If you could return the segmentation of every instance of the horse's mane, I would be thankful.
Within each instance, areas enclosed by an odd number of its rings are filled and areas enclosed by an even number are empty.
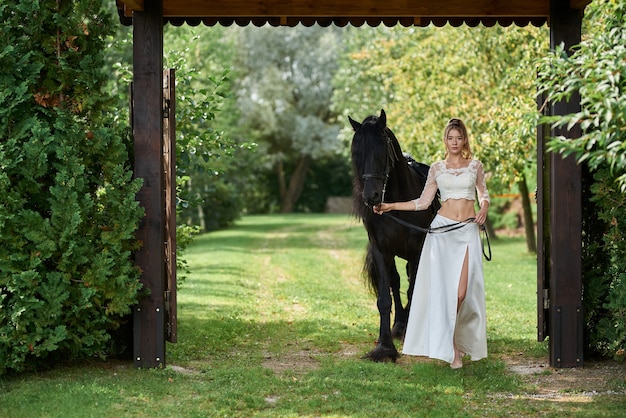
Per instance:
[[[353,177],[353,213],[357,219],[363,219],[367,208],[363,203],[361,196],[364,187],[363,176],[363,168],[369,159],[373,159],[373,156],[386,152],[386,143],[380,138],[382,137],[380,129],[376,124],[379,118],[376,116],[370,115],[364,119],[360,129],[355,132],[351,146]]]
[[[410,178],[414,178],[418,183],[417,188],[425,185],[429,169],[428,165],[418,162],[409,154],[403,152],[398,140],[392,130],[386,126],[386,119],[381,120],[378,116],[370,116],[366,118],[361,125],[351,120],[355,129],[351,150],[352,156],[353,180],[353,213],[357,219],[365,219],[372,211],[363,203],[362,194],[364,186],[363,173],[364,166],[375,167],[375,172],[368,174],[383,174],[385,169],[385,164],[390,164],[390,174],[395,175],[395,180],[392,184],[401,184],[400,188],[410,185]],[[409,190],[416,190],[421,192],[421,188],[415,189],[414,187]]]
[[[396,164],[407,164],[404,158],[402,158],[403,153],[395,134],[385,125],[381,128],[378,116],[370,115],[364,119],[360,129],[356,131],[351,146],[353,173],[353,211],[355,216],[359,219],[363,219],[366,212],[371,210],[363,204],[361,196],[364,187],[363,180],[363,168],[367,162],[376,166],[376,164],[380,165],[379,169],[382,174],[385,164],[390,157],[392,166]],[[390,156],[388,148],[387,139],[391,140],[391,145],[393,150]],[[381,154],[386,157],[381,159]]]

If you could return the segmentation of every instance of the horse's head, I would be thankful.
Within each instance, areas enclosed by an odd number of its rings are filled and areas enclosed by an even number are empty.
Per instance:
[[[391,139],[392,134],[386,125],[386,113],[382,110],[379,116],[368,116],[361,124],[348,117],[355,132],[352,142],[351,153],[355,187],[355,193],[360,193],[362,199],[366,206],[372,207],[382,203],[389,174],[398,158],[397,154]]]

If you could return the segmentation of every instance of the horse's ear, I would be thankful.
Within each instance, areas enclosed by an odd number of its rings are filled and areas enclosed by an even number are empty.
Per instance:
[[[387,127],[386,126],[386,114],[384,110],[385,109],[381,109],[381,112],[378,120],[378,124],[383,128]]]
[[[349,116],[348,117],[348,118],[355,132],[356,132],[360,129],[362,125],[356,121],[354,120]]]

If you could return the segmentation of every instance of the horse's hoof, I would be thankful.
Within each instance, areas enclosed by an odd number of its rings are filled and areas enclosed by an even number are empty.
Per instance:
[[[403,342],[406,331],[406,324],[404,323],[398,323],[393,326],[393,327],[391,331],[391,334],[394,339],[401,340],[402,340]]]
[[[385,347],[378,347],[366,354],[363,358],[368,359],[375,362],[391,362],[395,363],[400,356],[398,352],[395,347],[391,348]]]

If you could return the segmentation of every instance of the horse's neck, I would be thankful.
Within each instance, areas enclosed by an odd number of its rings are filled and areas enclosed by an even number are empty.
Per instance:
[[[398,161],[390,174],[387,186],[387,191],[385,200],[389,202],[394,201],[402,201],[419,197],[423,189],[424,185],[419,181],[418,181],[416,173],[411,169],[404,159]]]

